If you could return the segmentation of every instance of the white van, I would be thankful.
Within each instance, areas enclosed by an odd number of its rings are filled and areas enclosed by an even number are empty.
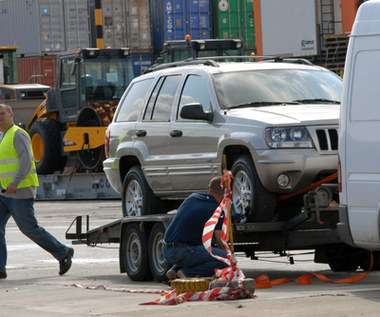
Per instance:
[[[368,1],[360,6],[351,33],[346,59],[343,83],[342,102],[340,117],[339,146],[340,168],[340,221],[338,229],[342,239],[348,244],[366,249],[380,250],[380,1]]]

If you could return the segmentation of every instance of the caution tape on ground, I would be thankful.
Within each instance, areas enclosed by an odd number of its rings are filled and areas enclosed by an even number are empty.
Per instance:
[[[137,293],[156,294],[162,294],[168,291],[164,290],[141,290],[137,290],[121,288],[113,288],[101,285],[95,286],[85,286],[78,284],[71,284],[70,286],[74,287],[79,288],[90,290],[101,290],[117,292],[132,293]]]

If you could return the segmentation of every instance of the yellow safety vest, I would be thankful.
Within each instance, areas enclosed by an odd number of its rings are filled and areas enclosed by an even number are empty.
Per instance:
[[[15,125],[13,125],[5,134],[0,144],[0,181],[2,188],[6,188],[12,181],[18,169],[19,165],[19,157],[15,149],[14,144],[14,137],[17,130],[21,130],[30,138],[26,131]],[[28,187],[33,186],[37,187],[39,184],[34,160],[32,160],[31,167],[29,173],[24,180],[23,180],[18,184],[17,188],[24,188]],[[31,147],[31,152],[33,157],[33,151]]]

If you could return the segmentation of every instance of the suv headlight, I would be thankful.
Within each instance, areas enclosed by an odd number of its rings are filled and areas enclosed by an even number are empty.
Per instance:
[[[284,128],[280,128],[267,128],[265,131],[265,140],[269,147],[274,148],[313,148],[313,143],[309,133],[305,127]]]

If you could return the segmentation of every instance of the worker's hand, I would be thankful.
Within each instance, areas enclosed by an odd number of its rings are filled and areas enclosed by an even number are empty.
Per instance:
[[[11,183],[7,186],[6,191],[6,193],[8,193],[12,194],[16,192],[17,187],[18,186],[13,183]]]

